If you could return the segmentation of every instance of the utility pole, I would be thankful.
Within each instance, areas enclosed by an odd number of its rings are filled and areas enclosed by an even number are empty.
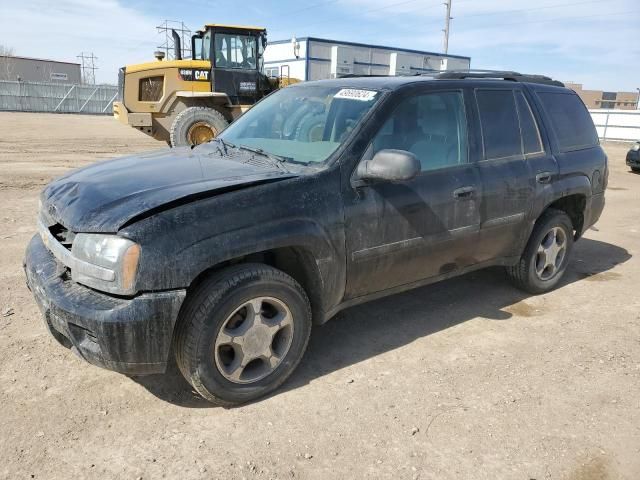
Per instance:
[[[449,53],[448,52],[448,48],[450,28],[450,20],[452,19],[451,14],[451,8],[452,0],[447,0],[444,4],[446,7],[445,27],[443,31],[444,33],[443,49],[445,54]]]

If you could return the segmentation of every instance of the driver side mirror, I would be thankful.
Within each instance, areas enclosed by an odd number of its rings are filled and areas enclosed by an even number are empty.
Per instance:
[[[356,172],[357,180],[368,182],[382,181],[393,182],[407,181],[417,176],[421,170],[421,164],[415,155],[408,151],[391,149],[387,149],[377,152],[371,160],[362,161],[358,166]]]

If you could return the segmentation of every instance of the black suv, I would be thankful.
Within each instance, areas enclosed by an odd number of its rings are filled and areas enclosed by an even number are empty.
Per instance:
[[[517,286],[536,295],[557,286],[567,268],[574,242],[601,216],[608,174],[607,161],[588,112],[576,94],[544,76],[468,72],[414,77],[348,78],[305,83],[285,88],[265,98],[208,144],[106,161],[73,172],[50,183],[42,192],[37,234],[27,248],[25,266],[28,283],[41,308],[51,335],[93,364],[132,375],[164,372],[173,346],[181,373],[202,396],[216,404],[231,405],[252,400],[278,387],[293,371],[305,352],[313,323],[321,324],[346,307],[489,266],[501,265]]]

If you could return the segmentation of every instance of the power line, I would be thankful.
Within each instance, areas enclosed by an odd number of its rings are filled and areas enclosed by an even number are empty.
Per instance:
[[[478,27],[470,27],[467,29],[488,29],[496,27],[515,25],[521,25],[537,23],[542,23],[564,21],[571,21],[575,19],[591,18],[595,18],[622,15],[637,13],[637,11],[623,11],[623,12],[578,16],[564,17],[552,19],[521,21],[505,23],[494,23]],[[595,3],[600,3],[601,0],[588,0],[588,1],[568,3],[566,4],[548,5],[543,7],[537,7],[528,9],[514,10],[508,12],[521,12],[531,10],[538,10],[544,8],[553,8],[578,5],[580,4]],[[501,12],[492,12],[488,13],[463,15],[456,15],[456,20],[472,17],[491,15]],[[420,26],[434,25],[441,22],[441,20],[434,19],[427,22],[422,22]],[[457,0],[459,3],[466,0]],[[373,29],[369,31],[375,31]]]
[[[321,6],[338,2],[340,0],[328,0],[326,1],[320,2],[298,9],[297,9],[290,11],[284,12],[282,13],[287,15],[287,16],[299,13],[305,11],[320,7]]]
[[[571,22],[574,20],[589,18],[598,18],[611,16],[624,15],[635,13],[640,13],[640,10],[632,10],[630,11],[626,11],[613,13],[601,14],[588,15],[580,16],[569,16],[560,18],[543,20],[522,21],[509,23],[501,23],[486,25],[483,27],[476,27],[476,29],[483,29],[506,26],[511,26],[531,24],[538,23],[549,23],[560,22],[564,21]],[[462,16],[457,18],[463,18]]]
[[[596,3],[602,3],[602,0],[589,0],[571,3],[559,4],[547,5],[536,7],[521,9],[498,11],[486,12],[473,14],[463,15],[456,18],[466,18],[482,16],[499,15],[515,13],[520,13],[532,11],[565,7]]]
[[[486,12],[468,14],[456,16],[456,19],[473,17],[484,16],[502,15],[507,14],[541,10],[573,6],[595,3],[602,3],[602,0],[587,0],[585,1],[575,2],[571,3],[547,5],[536,7],[522,9],[504,10],[497,10]],[[403,12],[403,14],[420,11],[424,7],[420,7]],[[457,3],[463,2],[469,0],[457,0]],[[617,0],[609,0],[613,2]]]
[[[404,1],[397,2],[380,7],[358,11],[358,15],[362,16],[362,15],[376,12],[416,2],[421,0],[402,0]],[[333,15],[332,17],[322,20],[315,22],[310,23],[297,28],[301,30],[307,29],[308,27],[335,21],[335,17]],[[440,4],[441,0],[425,5],[428,6],[434,6]],[[470,1],[468,0],[458,0],[461,1]]]
[[[560,4],[547,5],[522,9],[518,9],[502,11],[495,11],[464,15],[457,15],[456,19],[470,18],[472,17],[498,15],[513,13],[521,13],[531,11],[575,6],[593,3],[601,3],[601,0],[587,0],[585,1],[575,2]],[[419,0],[405,0],[397,2],[381,7],[363,10],[358,12],[359,15],[373,13],[408,4],[413,3]],[[334,21],[333,17],[315,22],[313,22],[299,27],[299,30],[303,30],[309,27]],[[401,13],[405,14],[412,12],[422,11],[429,6],[434,6],[442,2],[441,1],[427,4]],[[462,3],[470,0],[457,0],[457,3]],[[427,23],[422,23],[422,26],[431,24],[436,22],[429,22]],[[450,1],[446,0],[445,5]],[[314,5],[319,6],[321,3]]]

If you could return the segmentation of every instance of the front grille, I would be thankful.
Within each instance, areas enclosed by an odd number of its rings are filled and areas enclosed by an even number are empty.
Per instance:
[[[162,98],[163,94],[164,76],[155,76],[144,78],[139,80],[139,101],[156,102]]]
[[[75,237],[75,233],[71,232],[62,225],[57,223],[50,227],[49,226],[49,230],[56,240],[61,244],[68,250],[71,250],[72,244]]]

